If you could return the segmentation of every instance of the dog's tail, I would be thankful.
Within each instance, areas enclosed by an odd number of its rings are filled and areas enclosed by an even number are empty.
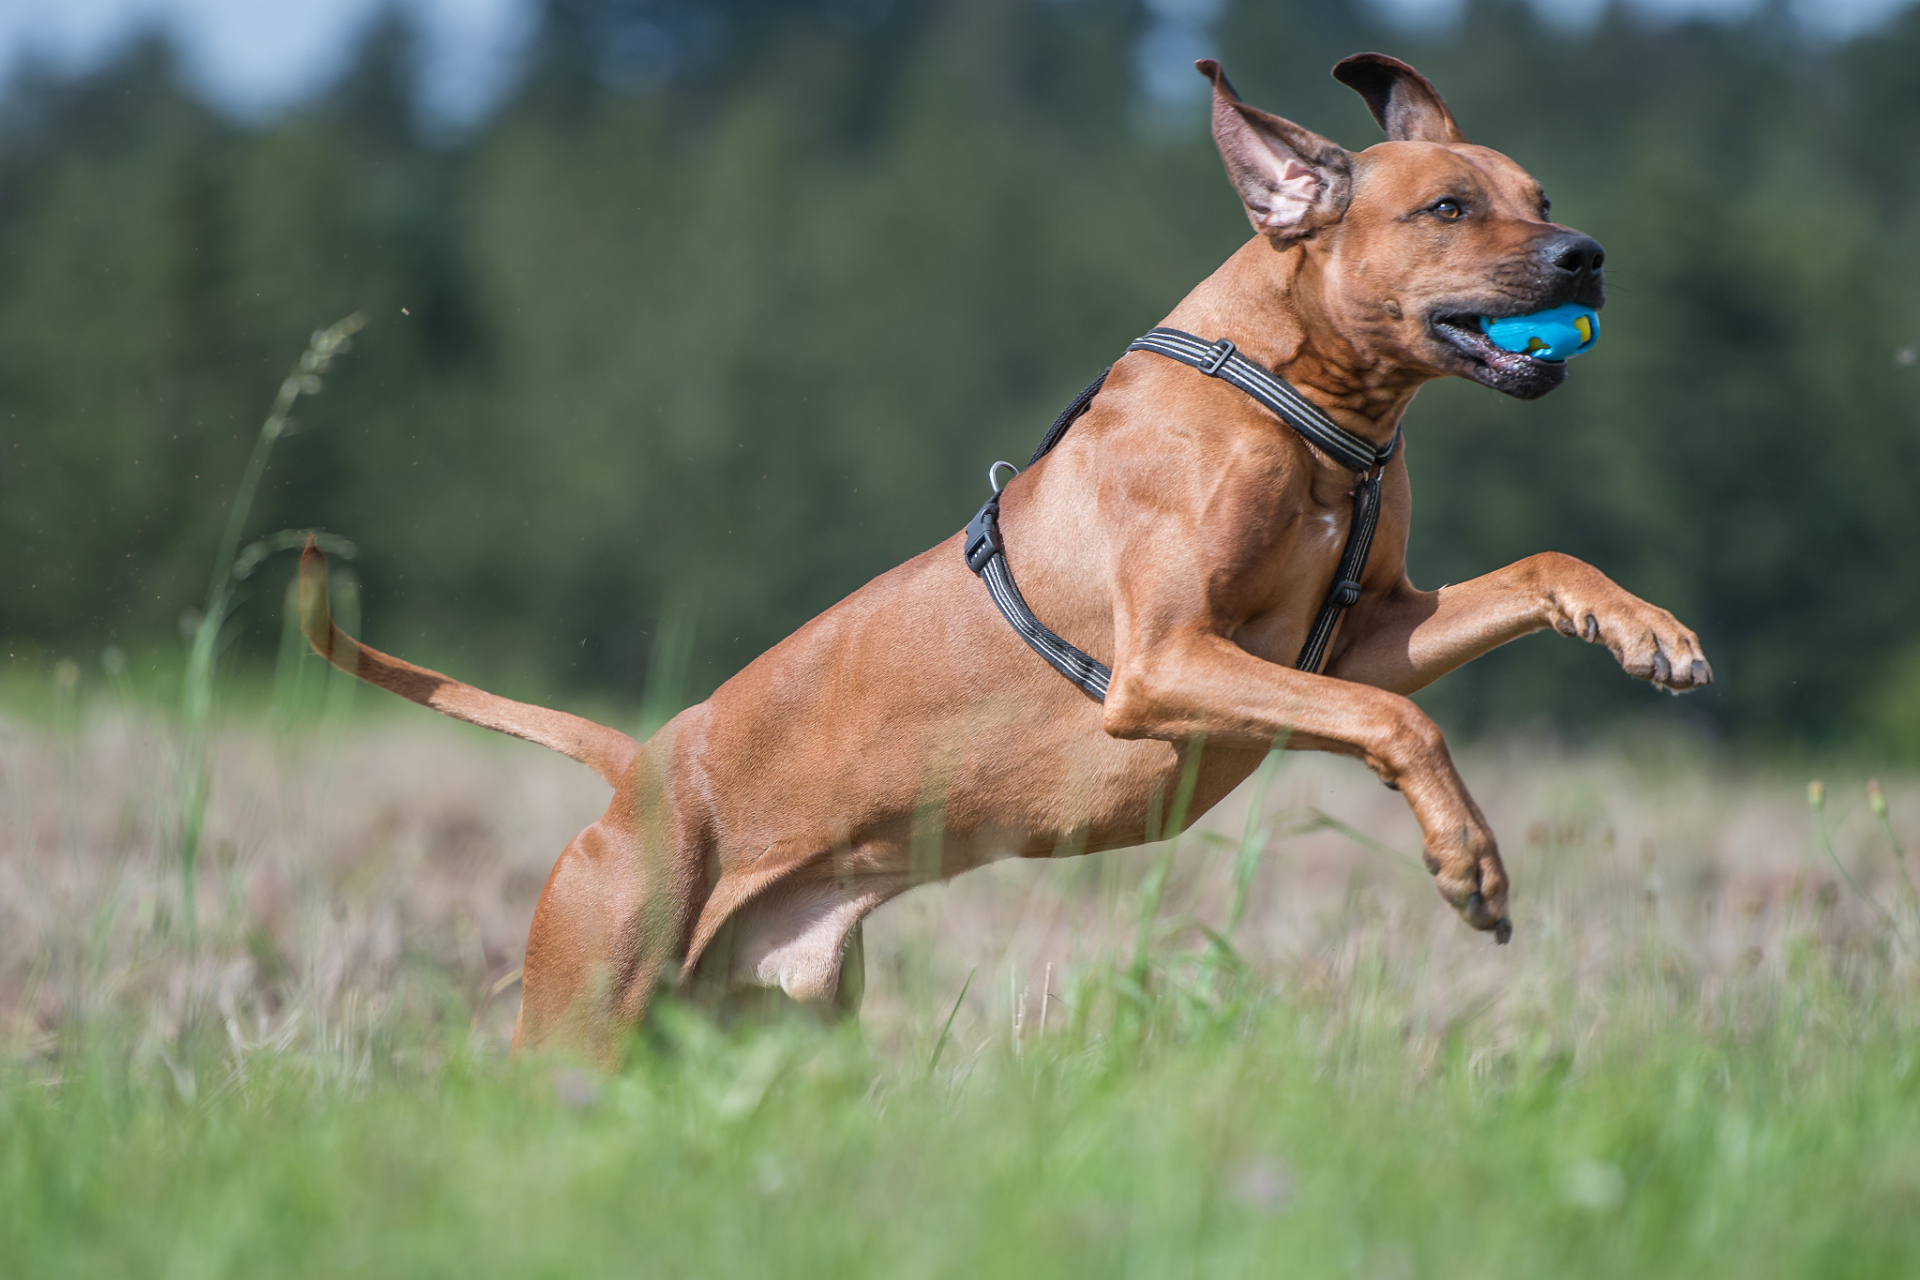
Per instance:
[[[329,608],[326,559],[311,536],[301,557],[300,602],[302,628],[316,652],[343,671],[454,718],[544,745],[588,766],[617,787],[639,747],[635,740],[624,733],[573,715],[500,697],[360,644],[334,624]]]

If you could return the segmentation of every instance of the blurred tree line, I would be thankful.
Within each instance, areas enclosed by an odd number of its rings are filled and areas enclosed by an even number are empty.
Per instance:
[[[358,308],[373,319],[275,459],[254,530],[315,525],[359,542],[368,640],[522,697],[639,696],[657,638],[692,617],[695,697],[859,583],[958,529],[979,501],[987,461],[1022,457],[1064,401],[1249,234],[1204,131],[1204,98],[1167,106],[1143,99],[1135,61],[1152,15],[1126,0],[549,0],[523,79],[496,111],[452,140],[421,124],[413,36],[399,17],[371,28],[349,73],[323,97],[268,123],[235,123],[204,105],[157,40],[82,78],[17,77],[0,115],[0,646],[14,663],[171,642],[181,610],[198,599],[230,494],[268,400],[309,331]],[[1582,556],[1700,628],[1721,684],[1687,708],[1740,735],[1886,739],[1920,751],[1920,602],[1919,439],[1920,15],[1838,48],[1810,48],[1771,6],[1745,24],[1656,26],[1616,9],[1580,34],[1548,28],[1511,0],[1475,0],[1456,29],[1414,37],[1341,4],[1244,0],[1226,6],[1211,34],[1244,95],[1358,149],[1379,137],[1361,102],[1326,74],[1345,53],[1384,47],[1428,72],[1474,139],[1507,151],[1545,181],[1560,217],[1608,247],[1606,338],[1550,399],[1526,406],[1459,382],[1430,387],[1409,417],[1417,582],[1458,581],[1549,547]],[[1531,639],[1449,678],[1425,699],[1454,728],[1648,711],[1663,703],[1592,648]],[[277,584],[244,611],[259,653],[279,628]]]

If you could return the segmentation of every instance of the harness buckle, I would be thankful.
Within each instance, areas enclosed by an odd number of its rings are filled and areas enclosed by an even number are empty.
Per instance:
[[[997,523],[999,496],[997,492],[984,503],[966,527],[963,542],[965,559],[970,571],[980,574],[995,555],[1001,554],[1003,546],[1000,540]]]
[[[1358,602],[1363,591],[1359,583],[1352,580],[1342,580],[1335,583],[1329,592],[1327,599],[1328,603],[1340,608],[1347,608]]]
[[[1200,371],[1209,376],[1217,376],[1220,370],[1235,353],[1237,349],[1235,343],[1229,339],[1223,338],[1212,345],[1213,354],[1209,360],[1200,366]]]

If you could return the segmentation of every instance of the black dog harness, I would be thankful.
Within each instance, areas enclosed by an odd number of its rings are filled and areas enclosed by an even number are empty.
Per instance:
[[[1130,344],[1127,351],[1147,351],[1175,360],[1234,385],[1268,409],[1319,450],[1362,477],[1354,495],[1354,512],[1336,575],[1295,666],[1318,674],[1338,618],[1361,595],[1360,578],[1368,559],[1379,516],[1382,472],[1399,447],[1400,432],[1381,447],[1339,426],[1280,377],[1239,354],[1232,340],[1211,343],[1181,330],[1158,327]],[[998,525],[1000,468],[1017,471],[1010,463],[996,462],[988,473],[994,492],[966,527],[963,546],[968,567],[981,577],[998,609],[1023,640],[1058,671],[1094,700],[1105,702],[1112,670],[1043,625],[1023,600],[1008,567]],[[1042,459],[1086,411],[1105,382],[1110,366],[1068,405],[1050,427],[1028,465]]]

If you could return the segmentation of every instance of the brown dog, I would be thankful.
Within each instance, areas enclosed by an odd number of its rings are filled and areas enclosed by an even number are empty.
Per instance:
[[[591,766],[617,788],[610,809],[564,849],[539,901],[527,947],[516,1048],[558,1038],[607,1059],[665,979],[708,993],[758,986],[830,1007],[858,1002],[860,920],[903,889],[1002,857],[1074,854],[1141,843],[1188,771],[1196,816],[1238,784],[1274,745],[1354,754],[1405,795],[1423,830],[1426,861],[1444,898],[1472,925],[1505,940],[1508,882],[1487,824],[1457,775],[1441,732],[1405,695],[1492,648],[1542,627],[1605,645],[1631,675],[1680,692],[1712,680],[1695,633],[1577,560],[1549,552],[1437,593],[1415,589],[1403,568],[1411,500],[1403,455],[1387,466],[1378,540],[1320,675],[1290,667],[1334,577],[1358,480],[1239,389],[1156,354],[1126,354],[1061,445],[1007,486],[1000,519],[1009,562],[1037,616],[1113,668],[1104,705],[1084,695],[1022,644],[963,561],[958,535],[868,584],[769,651],[646,743],[572,716],[508,701],[356,645],[327,616],[323,558],[310,546],[303,563],[305,627],[317,650],[343,669],[461,719],[543,743]],[[1257,233],[1162,323],[1220,340],[1289,380],[1346,430],[1386,443],[1423,382],[1455,374],[1525,399],[1557,386],[1566,367],[1494,348],[1473,319],[1601,300],[1600,246],[1547,218],[1541,187],[1506,156],[1467,142],[1432,85],[1396,59],[1361,54],[1333,72],[1363,95],[1390,139],[1359,154],[1239,101],[1213,62],[1213,136]]]

